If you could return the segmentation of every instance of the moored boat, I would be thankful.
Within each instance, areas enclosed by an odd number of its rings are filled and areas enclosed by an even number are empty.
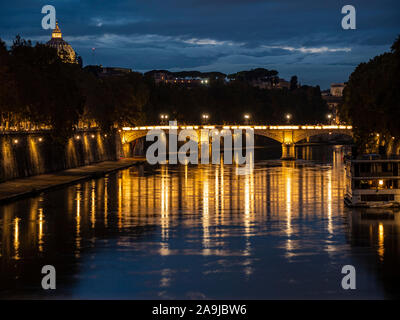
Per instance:
[[[369,207],[373,208],[386,207],[400,207],[400,157],[396,156],[385,156],[373,154],[364,155],[355,159],[350,159],[346,160],[346,187],[345,204],[354,207]]]

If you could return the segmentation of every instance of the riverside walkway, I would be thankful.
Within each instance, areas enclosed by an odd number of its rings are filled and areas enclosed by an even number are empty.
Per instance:
[[[71,169],[29,177],[16,179],[0,183],[0,204],[22,198],[35,195],[48,190],[76,183],[80,181],[103,176],[108,173],[130,167],[144,162],[144,160],[140,158],[128,158],[117,161],[107,161]]]

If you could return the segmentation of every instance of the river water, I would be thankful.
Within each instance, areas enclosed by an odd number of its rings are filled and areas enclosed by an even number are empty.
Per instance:
[[[399,297],[400,269],[400,214],[392,211],[379,212],[351,209],[344,207],[345,174],[343,163],[343,149],[338,147],[326,147],[302,154],[315,160],[280,161],[256,159],[254,171],[250,175],[236,176],[236,167],[227,165],[170,166],[151,167],[143,165],[30,198],[0,206],[0,298],[62,298],[211,299],[350,298],[388,298]],[[57,290],[43,290],[41,269],[45,264],[56,267]],[[344,290],[340,284],[344,276],[341,272],[343,265],[353,265],[356,270],[356,290]]]

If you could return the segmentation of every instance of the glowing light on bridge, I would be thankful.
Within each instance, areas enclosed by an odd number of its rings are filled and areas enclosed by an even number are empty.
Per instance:
[[[295,130],[299,129],[299,126],[269,126],[269,129],[276,130]]]
[[[249,125],[225,125],[221,126],[217,125],[206,125],[200,126],[196,125],[180,126],[173,126],[166,125],[162,126],[152,126],[130,127],[123,127],[122,130],[125,131],[131,131],[159,129],[197,129],[201,128],[206,129],[214,129],[219,127],[223,129],[244,129],[267,130],[322,130],[352,130],[352,126],[340,125],[281,125],[283,126],[277,125],[272,126],[262,125],[255,125],[257,126]],[[76,138],[78,139],[81,137],[77,136]],[[391,139],[395,139],[394,137]]]

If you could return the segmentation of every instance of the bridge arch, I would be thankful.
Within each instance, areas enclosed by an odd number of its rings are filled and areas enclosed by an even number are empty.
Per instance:
[[[301,141],[312,137],[325,135],[333,133],[333,134],[346,136],[350,138],[354,138],[353,137],[352,131],[346,130],[336,130],[332,131],[328,130],[312,130],[310,131],[302,131],[295,135],[295,140],[294,138],[293,143],[297,143]]]
[[[146,136],[148,131],[146,130],[139,130],[137,131],[123,131],[121,135],[121,140],[123,144],[127,143],[131,143],[138,139]]]
[[[314,136],[323,135],[331,133],[339,134],[348,136],[352,138],[353,136],[352,132],[347,129],[340,130],[340,129],[333,130],[325,129],[314,129],[306,130],[308,129],[285,130],[279,130],[264,129],[258,130],[256,129],[254,133],[258,135],[264,136],[277,141],[281,143],[290,144],[294,144],[300,142],[300,141]]]

